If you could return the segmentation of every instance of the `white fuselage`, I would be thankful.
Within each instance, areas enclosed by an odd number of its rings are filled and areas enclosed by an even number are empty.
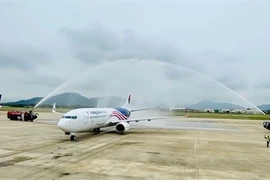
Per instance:
[[[96,128],[100,128],[110,126],[108,123],[110,118],[117,118],[113,116],[111,116],[115,109],[111,108],[82,108],[78,109],[72,110],[63,115],[59,122],[58,123],[58,127],[65,132],[71,132],[76,133],[90,131]]]

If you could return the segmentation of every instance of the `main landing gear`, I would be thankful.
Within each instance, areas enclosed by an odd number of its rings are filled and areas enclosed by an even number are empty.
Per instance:
[[[75,141],[76,140],[76,136],[75,135],[71,135],[70,138],[71,141]]]
[[[69,132],[65,132],[65,135],[70,135],[70,140],[72,141],[76,141],[76,134],[74,133]]]
[[[70,133],[70,140],[72,141],[76,141],[76,137],[75,133]]]
[[[95,132],[100,132],[100,128],[96,128],[92,130]]]

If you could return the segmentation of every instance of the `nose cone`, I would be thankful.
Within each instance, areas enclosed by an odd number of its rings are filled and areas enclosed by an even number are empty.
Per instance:
[[[68,128],[69,128],[68,124],[69,123],[64,120],[65,119],[60,119],[60,120],[57,125],[60,129],[66,132],[68,132]]]

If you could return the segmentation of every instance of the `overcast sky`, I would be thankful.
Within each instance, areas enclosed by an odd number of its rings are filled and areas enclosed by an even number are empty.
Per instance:
[[[34,96],[45,96],[70,78],[96,66],[96,69],[79,78],[83,83],[79,85],[73,82],[61,89],[61,92],[72,91],[76,87],[78,92],[87,96],[101,96],[105,94],[113,94],[125,97],[130,88],[135,97],[153,97],[167,97],[163,94],[171,95],[169,99],[177,100],[177,104],[188,104],[207,99],[215,101],[245,103],[241,98],[206,77],[206,75],[222,83],[257,105],[270,103],[270,32],[270,1],[248,0],[211,0],[145,1],[112,1],[92,1],[78,0],[74,1],[62,0],[56,2],[51,0],[39,1],[0,0],[0,70],[1,80],[0,91],[3,95],[3,101],[10,101],[30,98]],[[105,67],[99,64],[112,62]],[[126,82],[123,87],[117,84]],[[159,64],[158,62],[171,63],[169,64]],[[146,85],[151,82],[155,85]],[[176,92],[180,94],[176,98]]]

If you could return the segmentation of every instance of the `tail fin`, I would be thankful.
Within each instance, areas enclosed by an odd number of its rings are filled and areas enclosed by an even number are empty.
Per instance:
[[[127,109],[131,112],[140,111],[150,110],[154,108],[150,108],[138,109],[131,109],[130,105],[131,101],[131,94],[129,94],[127,98],[126,103],[121,107]]]
[[[1,100],[2,94],[0,94],[0,102],[1,104]]]
[[[131,101],[131,94],[129,94],[125,103],[122,107],[125,108],[129,109],[129,108]]]

